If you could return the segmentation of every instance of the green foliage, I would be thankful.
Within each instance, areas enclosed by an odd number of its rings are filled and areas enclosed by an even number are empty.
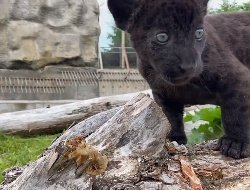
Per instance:
[[[43,136],[32,137],[28,138],[29,137],[9,136],[0,134],[0,140],[1,144],[0,149],[0,183],[3,179],[2,172],[6,169],[15,166],[21,166],[26,164],[31,161],[36,160],[40,154],[44,151],[56,136],[57,135]]]
[[[113,33],[108,35],[108,37],[107,38],[111,40],[110,48],[111,47],[121,47],[121,39],[122,31],[118,28],[113,26],[112,29],[113,27]],[[131,47],[131,45],[130,38],[128,33],[125,33],[125,47]]]
[[[109,34],[107,38],[110,40],[109,48],[104,49],[104,50],[102,53],[102,59],[104,67],[105,68],[119,68],[121,67],[122,57],[122,53],[121,55],[122,50],[121,48],[117,48],[117,47],[121,47],[121,43],[122,37],[121,39],[122,33],[122,32],[119,28],[115,27],[111,27],[113,28],[113,32],[110,34]],[[137,58],[136,54],[133,49],[126,48],[128,60],[131,68],[136,68],[137,64]],[[129,34],[127,33],[125,33],[125,47],[132,47]]]
[[[248,2],[243,4],[243,6],[242,10],[245,11],[250,11],[250,1]]]
[[[240,4],[239,4],[235,1],[231,3],[230,4],[229,0],[223,0],[223,3],[222,3],[220,8],[218,9],[213,9],[209,11],[212,14],[227,12],[231,12],[246,11],[250,11],[250,1],[246,3]]]
[[[196,128],[192,129],[191,133],[188,137],[188,143],[191,144],[196,144],[201,142],[204,141],[220,138],[223,134],[223,129],[221,121],[221,110],[218,106],[214,108],[207,108],[197,111],[193,114],[188,113],[184,118],[185,123],[186,122],[190,122],[190,121],[194,123],[198,122],[198,121],[203,123],[201,124],[200,124],[198,128]]]

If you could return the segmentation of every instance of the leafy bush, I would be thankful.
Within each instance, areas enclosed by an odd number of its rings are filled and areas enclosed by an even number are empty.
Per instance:
[[[209,12],[212,14],[227,12],[233,12],[246,11],[250,11],[250,2],[245,3],[241,4],[238,4],[238,3],[234,1],[235,2],[230,3],[229,0],[223,0],[223,2],[220,7],[221,8],[215,9],[211,9]]]
[[[196,128],[192,129],[191,133],[188,137],[188,143],[191,144],[196,144],[205,141],[220,138],[223,134],[223,129],[221,121],[221,110],[218,106],[214,108],[207,108],[197,111],[196,110],[194,114],[189,113],[184,117],[184,121],[187,122],[191,122],[195,123],[199,121],[203,123],[201,124],[200,124],[198,128]]]

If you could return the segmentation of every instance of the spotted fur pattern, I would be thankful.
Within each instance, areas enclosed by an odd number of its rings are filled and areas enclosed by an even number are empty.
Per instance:
[[[208,0],[108,0],[108,6],[115,19],[117,26],[130,33],[132,41],[140,60],[138,67],[140,72],[150,85],[156,102],[162,107],[172,126],[172,130],[169,138],[180,143],[186,143],[186,136],[184,132],[183,119],[183,110],[185,105],[206,104],[213,104],[221,106],[222,112],[222,118],[225,134],[219,141],[218,148],[223,155],[235,158],[239,158],[250,157],[250,12],[239,13],[223,14],[211,16],[206,16],[206,12]],[[160,43],[156,36],[163,33],[168,38],[167,42]],[[196,39],[196,32],[201,29],[205,32],[202,38]]]

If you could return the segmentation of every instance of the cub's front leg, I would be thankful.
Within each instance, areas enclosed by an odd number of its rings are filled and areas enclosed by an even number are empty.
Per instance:
[[[221,106],[222,112],[222,120],[225,133],[223,137],[219,140],[218,148],[221,152],[224,155],[238,159],[241,158],[250,157],[250,104],[249,93],[247,89],[244,90],[242,92],[232,91],[228,93],[223,97],[223,101]]]
[[[172,141],[175,141],[179,143],[177,144],[186,144],[187,142],[186,134],[185,134],[184,130],[183,117],[184,105],[178,102],[169,100],[164,97],[164,94],[161,94],[153,91],[153,95],[155,100],[160,107],[162,107],[162,109],[164,113],[167,117],[171,125],[171,130],[170,134],[168,138]]]

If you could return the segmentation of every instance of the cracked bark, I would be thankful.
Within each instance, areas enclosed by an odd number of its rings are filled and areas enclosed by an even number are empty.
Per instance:
[[[154,189],[159,190],[194,189],[198,186],[201,189],[216,189],[220,190],[246,189],[250,189],[250,159],[236,160],[224,157],[214,150],[215,141],[204,143],[200,145],[186,146],[168,142],[165,138],[171,129],[167,119],[153,100],[146,95],[140,94],[123,106],[100,113],[89,118],[67,130],[63,135],[54,141],[51,145],[38,160],[25,167],[22,173],[16,180],[11,183],[1,186],[0,189],[7,190],[36,190],[47,189],[52,190],[57,189],[64,190],[62,189],[111,190],[147,190]],[[56,158],[58,152],[59,156],[61,151],[57,151],[64,141],[75,137],[84,137],[87,143],[94,147],[103,155],[107,155],[109,163],[103,175],[93,176],[84,173],[79,177],[75,175],[76,165],[74,162],[63,162]],[[51,162],[62,166],[62,170],[52,169],[49,173],[49,166],[51,166]],[[188,172],[189,168],[192,173]]]

